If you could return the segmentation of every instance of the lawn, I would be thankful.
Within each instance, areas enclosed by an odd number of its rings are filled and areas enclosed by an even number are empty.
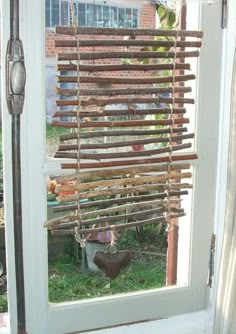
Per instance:
[[[123,270],[117,278],[113,280],[106,278],[102,271],[96,272],[91,272],[88,270],[83,273],[81,261],[75,263],[69,255],[61,258],[54,262],[49,264],[49,298],[50,302],[60,302],[78,300],[89,298],[125,293],[155,288],[159,288],[165,286],[166,274],[166,263],[165,248],[161,249],[163,241],[158,233],[153,233],[153,229],[149,227],[146,232],[144,230],[144,237],[141,242],[137,240],[136,232],[133,230],[126,231],[125,234],[118,243],[119,249],[129,249],[132,254],[132,260],[129,266]],[[150,237],[157,239],[151,241]]]

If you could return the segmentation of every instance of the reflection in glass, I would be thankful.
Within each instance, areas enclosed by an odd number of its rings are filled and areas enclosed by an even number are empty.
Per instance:
[[[69,3],[66,1],[62,1],[61,4],[61,25],[66,26],[68,26],[69,18],[69,14],[68,16],[69,10]]]
[[[52,15],[51,22],[51,26],[54,26],[59,25],[59,2],[56,0],[51,0],[51,10],[52,14],[50,15]]]

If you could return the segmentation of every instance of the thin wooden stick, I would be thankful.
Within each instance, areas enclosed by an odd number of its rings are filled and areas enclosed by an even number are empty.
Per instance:
[[[124,127],[131,127],[152,126],[160,125],[164,126],[169,125],[184,124],[189,123],[189,118],[177,118],[172,120],[173,119],[149,120],[139,120],[117,121],[89,121],[81,122],[80,124],[80,128],[105,128]],[[62,127],[67,128],[77,128],[78,126],[77,122],[72,122],[52,121],[52,126]]]
[[[194,104],[194,99],[188,98],[180,98],[176,97],[174,98],[152,97],[123,97],[119,98],[90,98],[86,100],[57,100],[56,103],[57,106],[76,106],[79,104],[82,106],[89,106],[93,105],[98,106],[104,106],[114,104],[137,104],[156,103],[177,104]]]
[[[167,212],[169,208],[165,207],[160,208],[145,210],[138,212],[129,213],[106,217],[90,219],[91,220],[82,221],[81,220],[80,225],[84,227],[85,226],[93,225],[97,224],[98,225],[106,223],[110,223],[108,224],[129,220],[139,220],[147,218],[148,215],[152,215],[160,213]],[[179,213],[181,214],[184,213],[182,209]],[[172,212],[172,210],[169,211]]]
[[[80,164],[76,163],[62,163],[61,166],[62,169],[85,169],[102,168],[120,166],[134,165],[145,164],[152,164],[165,162],[169,162],[170,161],[169,154],[168,156],[158,157],[160,158],[155,158],[132,160],[131,160],[109,161],[105,162],[81,163]],[[171,157],[172,161],[176,161],[193,160],[197,159],[199,157],[195,154],[187,154],[185,155],[172,155]]]
[[[82,220],[79,222],[80,226],[98,225],[108,223],[110,224],[115,222],[124,221],[131,219],[144,218],[148,215],[151,215],[163,212],[167,212],[169,208],[166,206],[161,206],[156,208],[126,213],[124,214],[105,216],[101,217],[103,211],[108,213],[121,212],[125,212],[124,208],[119,210],[119,207],[112,208],[103,210],[99,210],[96,218],[89,219],[85,220],[87,218],[97,213],[91,212],[82,214]],[[79,219],[78,215],[74,214],[74,215],[70,214],[70,215],[59,217],[49,220],[44,223],[44,227],[49,228],[59,227],[60,228],[64,228],[74,222],[75,227]],[[178,213],[182,214],[185,211],[181,208]],[[174,201],[177,203],[180,201]],[[172,209],[170,206],[170,210]]]
[[[174,76],[157,77],[159,76],[149,78],[139,77],[110,77],[80,76],[80,83],[90,83],[123,84],[132,84],[136,85],[151,84],[163,83],[184,82],[196,79],[195,75],[191,74],[187,75],[178,75]],[[77,83],[78,77],[76,76],[67,76],[63,75],[65,76],[57,76],[57,79],[59,83]]]
[[[169,40],[162,40],[158,41],[153,39],[154,40],[142,40],[144,39],[136,40],[138,39],[132,40],[131,39],[127,40],[103,39],[96,39],[84,40],[80,39],[79,44],[80,48],[85,47],[89,47],[104,46],[108,47],[121,46],[138,46],[142,47],[146,46],[155,47],[174,47],[172,46],[181,47],[192,47],[199,48],[203,45],[201,41],[177,41],[177,42]],[[55,40],[55,47],[68,47],[72,48],[73,47],[77,47],[77,40]]]
[[[78,216],[76,216],[73,212],[72,214],[61,217],[59,217],[46,221],[43,226],[46,228],[52,227],[60,224],[78,220]]]
[[[179,204],[181,200],[179,199],[174,199],[176,200],[163,201],[160,205],[160,200],[152,201],[141,202],[128,204],[118,206],[114,206],[107,208],[98,210],[95,212],[93,211],[82,213],[82,219],[84,220],[91,216],[95,216],[93,215],[96,214],[96,216],[101,216],[113,214],[119,212],[130,212],[133,210],[141,209],[145,208],[152,208],[160,210],[159,212],[162,210],[166,210],[168,205],[170,205],[170,209],[171,209],[171,205],[175,205]],[[149,209],[147,210],[146,210],[141,211],[146,213],[147,211],[150,215],[150,213]],[[181,210],[178,212],[183,212],[183,209],[179,208]],[[121,218],[120,214],[118,218]],[[152,212],[155,213],[157,212]],[[109,219],[110,215],[108,218]]]
[[[166,137],[152,138],[148,138],[133,140],[115,142],[94,144],[80,144],[80,150],[101,149],[111,148],[118,147],[123,147],[135,145],[146,145],[152,143],[159,143],[172,142],[176,142],[181,140],[194,138],[194,134],[192,133],[190,134],[175,136]],[[58,150],[59,151],[68,151],[75,150],[79,149],[77,144],[68,144],[66,145],[59,145]]]
[[[170,215],[168,221],[164,216],[143,220],[130,223],[120,224],[115,225],[115,229],[119,231],[120,230],[128,228],[133,227],[144,225],[153,224],[164,223],[168,223],[170,220],[179,218],[185,216],[185,212],[181,214],[176,214]],[[114,228],[113,224],[112,226],[107,226],[95,228],[86,229],[80,230],[80,234],[87,235],[91,233],[95,233],[100,232],[109,231]],[[74,235],[76,231],[72,230],[52,230],[52,234],[55,235]]]
[[[167,174],[147,176],[133,177],[121,179],[103,180],[86,183],[75,184],[69,185],[60,185],[56,187],[56,192],[77,191],[81,192],[82,191],[86,191],[99,188],[112,187],[133,185],[140,185],[148,183],[155,183],[162,182],[168,180],[176,179],[191,178],[193,174],[189,173],[170,173],[172,174],[167,173]]]
[[[172,94],[179,93],[188,93],[192,91],[191,87],[154,87],[141,88],[137,88],[133,87],[135,88],[116,88],[106,89],[102,88],[94,89],[80,89],[80,96],[102,96],[135,95],[146,95],[161,94],[168,93]],[[56,87],[56,94],[59,95],[70,97],[77,96],[78,94],[78,90],[76,89],[71,89]]]
[[[174,133],[178,133],[187,132],[187,128],[185,127],[179,127],[177,128],[167,128],[151,130],[135,130],[137,129],[131,130],[132,129],[126,130],[122,130],[114,131],[116,130],[108,131],[110,130],[100,131],[91,131],[81,132],[80,135],[80,139],[87,138],[113,136],[130,136],[157,135],[168,134],[172,132]],[[78,138],[78,134],[76,132],[72,132],[72,133],[60,135],[59,138],[60,142],[76,139]]]
[[[76,173],[63,175],[56,178],[56,182],[59,184],[62,184],[66,182],[75,180],[82,181],[90,179],[110,178],[116,176],[122,177],[128,175],[139,175],[143,173],[149,173],[151,172],[156,173],[171,170],[171,171],[189,169],[190,165],[189,163],[181,164],[175,164],[171,164],[155,165],[149,165],[120,168],[112,168],[103,170],[103,169],[99,170],[82,172],[80,171]]]
[[[125,52],[121,51],[91,52],[81,52],[79,57],[77,53],[60,53],[56,56],[58,61],[75,61],[79,60],[113,59],[123,59],[121,58],[130,59],[143,59],[147,58],[160,59],[180,58],[199,57],[199,50],[189,51],[172,52],[164,51],[166,52],[148,51],[132,51],[134,52],[127,51]]]
[[[118,71],[153,71],[172,70],[174,69],[174,65],[172,64],[97,64],[99,65],[93,64],[80,64],[79,69],[80,67],[80,72],[97,72]],[[60,71],[77,71],[77,65],[72,63],[68,64],[58,64],[57,66],[57,70]],[[183,69],[181,70],[190,70],[191,66],[187,63],[180,64],[176,63],[175,68],[177,70]]]
[[[151,194],[152,195],[127,196],[129,197],[114,198],[105,200],[88,201],[80,203],[80,208],[81,210],[95,207],[94,208],[102,206],[102,207],[106,207],[116,204],[114,205],[119,205],[125,203],[144,201],[149,201],[149,200],[153,201],[157,199],[159,199],[159,205],[163,204],[166,197],[170,198],[173,197],[177,197],[185,195],[188,195],[188,190],[183,190],[185,191],[174,191]],[[53,212],[58,212],[76,210],[78,207],[77,202],[76,204],[62,205],[54,207],[53,208]]]
[[[158,223],[163,222],[167,222],[166,218],[163,216],[159,217],[157,217],[139,221],[133,222],[134,223],[117,224],[115,227],[116,230],[124,229],[129,227],[133,227],[142,225],[153,224],[154,222]],[[93,233],[100,232],[109,231],[114,227],[112,226],[105,226],[103,227],[91,228],[87,229],[83,229],[84,233],[80,229],[80,233],[86,235]],[[180,213],[178,214],[170,215],[169,219],[174,219],[179,218],[185,216],[185,213]]]
[[[111,223],[112,222],[124,220],[130,218],[141,217],[146,215],[148,213],[145,211],[152,211],[150,212],[154,214],[157,213],[164,212],[168,209],[165,207],[159,207],[161,208],[156,208],[151,210],[147,210],[139,212],[124,214],[123,214],[112,216],[102,217],[100,218],[99,219],[99,214],[97,214],[98,217],[88,220],[81,220],[80,222],[80,226],[85,226],[97,224]],[[60,226],[64,227],[65,226],[69,223],[74,222],[79,221],[79,218],[77,214],[71,215],[70,213],[70,215],[59,217],[49,220],[48,221],[44,223],[44,227],[48,228],[50,227],[51,228]],[[83,214],[81,219],[91,216],[91,212],[83,218]],[[94,211],[92,214],[94,215]]]
[[[187,144],[175,145],[171,147],[167,147],[156,149],[149,150],[133,151],[109,153],[83,153],[81,152],[79,153],[80,159],[90,160],[115,159],[126,158],[130,158],[146,156],[151,156],[165,153],[174,151],[178,151],[186,149],[191,147],[193,145],[190,143],[185,143]],[[77,159],[78,154],[77,153],[67,152],[59,152],[57,151],[54,156],[55,158],[76,159]]]
[[[167,255],[166,253],[154,252],[153,252],[142,250],[131,249],[131,252],[135,254],[141,254],[151,256],[155,256],[166,257]]]
[[[136,116],[155,115],[159,115],[178,114],[182,114],[186,113],[186,108],[173,108],[173,110],[169,108],[165,108],[145,109],[140,109],[130,108],[132,109],[127,109],[107,110],[101,109],[97,111],[80,111],[80,116],[81,118],[86,117],[95,117],[116,116],[127,115]],[[55,117],[75,117],[77,116],[77,112],[75,111],[58,111],[52,116]]]
[[[166,190],[171,191],[183,189],[191,189],[192,185],[188,183],[173,183],[172,182],[170,190],[169,188],[168,190],[166,184],[154,184],[150,185],[150,184],[138,186],[134,186],[125,188],[108,188],[104,190],[98,190],[81,193],[80,194],[80,199],[89,199],[99,197],[107,196],[124,195],[140,193],[147,193],[151,191],[162,191],[162,192]],[[77,201],[78,198],[77,195],[68,195],[66,196],[61,196],[57,197],[57,201],[61,203],[63,203]]]
[[[120,29],[114,28],[102,28],[80,27],[76,27],[75,31],[74,27],[56,26],[56,33],[59,34],[74,35],[75,33],[78,35],[109,35],[118,36],[116,35],[125,36],[129,36],[133,37],[138,36],[169,36],[176,37],[176,35],[181,36],[189,37],[202,38],[204,33],[201,31],[179,30],[178,31],[174,30],[151,29],[134,29],[118,28]]]

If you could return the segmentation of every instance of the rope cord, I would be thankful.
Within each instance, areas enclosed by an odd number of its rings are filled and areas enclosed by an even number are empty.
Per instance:
[[[171,176],[172,154],[172,139],[174,122],[175,94],[175,83],[176,83],[175,79],[176,73],[177,47],[178,37],[179,39],[180,24],[181,10],[185,0],[181,0],[180,9],[178,14],[178,18],[176,24],[176,34],[174,38],[174,47],[173,45],[174,56],[172,61],[173,67],[172,74],[173,80],[171,84],[172,86],[172,90],[171,95],[173,103],[171,105],[171,112],[169,116],[169,119],[173,122],[170,126],[169,142],[168,143],[169,147],[169,151],[168,156],[169,160],[167,164],[168,166],[167,192],[166,190],[167,196],[167,203],[168,201],[167,208],[166,216],[167,224],[167,231],[169,232],[172,224],[170,216],[171,216],[170,198],[169,194],[171,190],[172,181],[171,180]]]
[[[76,33],[78,25],[78,18],[76,19],[75,11],[74,2],[75,1],[71,0],[70,4],[70,8],[72,20],[72,25],[74,29],[74,33],[73,38],[76,42],[76,52],[78,56],[78,58],[76,62],[76,68],[77,78],[76,87],[77,93],[75,98],[78,102],[77,106],[75,107],[76,115],[77,128],[76,130],[77,136],[76,140],[77,148],[76,154],[77,153],[77,176],[76,180],[77,186],[80,182],[79,176],[80,168],[80,147],[81,143],[80,136],[80,112],[81,108],[80,79],[80,48],[79,37],[76,36]],[[77,200],[77,207],[76,211],[77,219],[77,225],[78,225],[75,229],[75,240],[79,243],[81,247],[85,247],[85,239],[81,238],[81,234],[79,233],[81,226],[80,228],[80,223],[82,219],[81,213],[80,202],[80,192],[78,191],[76,192]]]

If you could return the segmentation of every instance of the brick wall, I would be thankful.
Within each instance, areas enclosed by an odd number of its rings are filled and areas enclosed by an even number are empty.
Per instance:
[[[156,12],[155,5],[147,3],[146,1],[144,4],[142,0],[138,2],[134,0],[128,0],[130,1],[125,1],[126,7],[128,2],[131,3],[138,3],[138,7],[140,8],[139,13],[139,28],[155,28],[156,18]],[[67,37],[63,36],[59,36],[54,33],[53,29],[46,28],[46,36],[45,47],[46,57],[55,57],[55,56],[58,51],[59,50],[56,50],[54,46],[54,42],[55,38],[58,39],[62,38],[64,39]]]
[[[50,63],[46,68],[46,113],[49,120],[50,120],[56,109],[55,104],[57,97],[54,88],[56,84],[56,76],[57,74],[55,66],[56,62],[56,54],[63,52],[75,52],[75,49],[65,48],[55,48],[54,43],[55,39],[71,39],[71,36],[59,35],[55,34],[53,29],[46,28],[45,45],[46,57],[49,61],[50,58]],[[128,3],[136,4],[139,9],[139,28],[155,28],[156,22],[156,10],[155,5],[150,4],[146,1],[140,0],[141,1],[133,0],[119,0],[120,6],[122,6],[122,1],[127,8]],[[119,72],[106,72],[106,76],[119,77],[122,75],[127,77],[131,75],[128,71],[126,72],[123,71],[123,73]],[[94,84],[83,84],[83,88],[94,88],[97,86]],[[103,63],[103,62],[107,63],[110,61],[107,59],[105,60],[96,60],[96,64]],[[112,61],[113,65],[115,63],[120,64],[121,60],[117,59]],[[140,72],[132,72],[132,76],[140,76]],[[112,48],[112,50],[121,51],[121,47]],[[89,48],[83,48],[83,51],[89,51]],[[83,63],[92,63],[94,62],[88,61],[83,61]],[[111,88],[111,85],[107,86],[107,85],[103,88]],[[112,38],[116,38],[120,39],[121,37],[112,36]],[[104,75],[104,73],[98,73],[95,75]],[[102,36],[93,36],[98,39]],[[84,73],[84,75],[92,75],[88,73]],[[103,86],[99,85],[97,87],[101,88]],[[81,38],[86,38],[86,36],[82,36]],[[137,47],[138,52],[139,51],[140,47]],[[97,52],[100,48],[96,48]],[[91,52],[94,50],[90,48]],[[90,35],[89,39],[92,37]],[[131,49],[134,51],[134,48]],[[46,63],[49,63],[47,60]]]

